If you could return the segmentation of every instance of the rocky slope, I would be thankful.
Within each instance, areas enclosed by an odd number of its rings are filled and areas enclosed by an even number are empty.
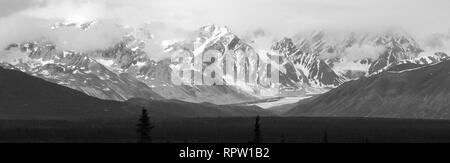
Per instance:
[[[123,101],[133,98],[162,99],[162,97],[153,91],[150,87],[131,76],[126,74],[118,74],[111,71],[102,64],[84,54],[71,51],[67,51],[59,49],[51,44],[43,42],[31,42],[33,43],[14,44],[7,48],[11,51],[16,51],[25,55],[7,64],[13,67],[34,76],[42,78],[48,81],[81,91],[89,95],[103,99]]]
[[[325,61],[320,59],[319,56],[320,53],[306,50],[304,45],[299,47],[295,45],[292,39],[286,38],[275,44],[272,48],[275,51],[280,54],[282,54],[283,62],[282,64],[286,70],[283,74],[288,78],[281,81],[291,80],[291,81],[301,85],[306,85],[314,87],[327,87],[332,88],[338,86],[344,82],[343,78],[336,73]]]
[[[295,108],[284,114],[288,116],[339,116],[362,117],[378,117],[401,118],[419,118],[446,119],[450,119],[450,104],[448,100],[450,97],[450,61],[447,60],[434,65],[410,69],[398,68],[393,67],[397,71],[386,71],[379,74],[346,83],[339,87],[318,97],[299,102]]]
[[[261,115],[262,116],[269,116],[273,114],[258,107],[236,106],[223,106],[211,104],[198,104],[185,102],[174,100],[152,100],[132,99],[125,102],[111,101],[103,100],[89,96],[81,92],[31,76],[17,70],[11,70],[0,68],[0,108],[0,118],[7,119],[67,119],[71,120],[88,119],[124,119],[137,118],[144,106],[149,112],[150,116],[158,118],[203,117],[241,117]]]
[[[360,35],[352,34],[341,42],[334,43],[334,52],[336,57],[327,59],[327,63],[331,66],[338,72],[343,75],[348,79],[356,79],[363,76],[366,76],[381,72],[388,67],[399,63],[405,60],[412,60],[417,58],[423,51],[414,38],[405,33],[399,32],[400,33],[385,32],[387,33],[372,34],[366,34]],[[344,61],[346,65],[341,65]]]

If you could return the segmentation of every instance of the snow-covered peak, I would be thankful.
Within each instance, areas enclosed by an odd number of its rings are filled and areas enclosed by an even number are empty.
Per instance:
[[[413,59],[401,61],[400,64],[413,63],[423,65],[429,65],[439,63],[443,61],[448,60],[450,59],[450,55],[449,57],[446,53],[438,52],[433,55],[429,56],[424,56]]]
[[[199,35],[205,37],[212,37],[218,35],[231,33],[231,31],[228,27],[224,26],[220,26],[212,24],[213,25],[209,25],[201,27],[198,32],[199,32]]]
[[[382,45],[387,46],[385,45],[392,46],[410,46],[419,47],[419,45],[414,38],[410,36],[410,35],[403,32],[399,33],[394,33],[390,32],[392,33],[383,33],[374,35],[372,39],[370,40],[373,42],[377,45]]]
[[[290,55],[296,52],[297,50],[297,48],[294,42],[291,38],[283,38],[283,39],[277,42],[272,46],[272,50],[273,50],[283,55]]]
[[[329,51],[333,51],[333,53],[336,49],[335,48],[337,45],[338,40],[331,37],[330,36],[329,38],[325,31],[316,31],[314,32],[306,35],[300,38],[297,38],[295,44],[298,48],[300,50],[304,52],[313,53],[317,55],[320,55],[325,53],[329,53]]]

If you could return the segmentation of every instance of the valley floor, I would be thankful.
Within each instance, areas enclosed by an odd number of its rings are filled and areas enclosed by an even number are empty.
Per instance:
[[[310,96],[307,96],[303,97],[284,97],[267,101],[268,102],[264,102],[253,104],[250,105],[255,105],[260,107],[264,109],[268,109],[285,105],[294,104],[302,100],[307,99],[312,97]]]
[[[329,142],[334,143],[393,143],[402,142],[407,143],[450,142],[450,120],[418,120],[396,119],[354,118],[302,118],[270,117],[261,119],[261,129],[263,142],[270,143],[322,143],[326,134]],[[0,142],[71,142],[76,143],[80,142],[109,143],[136,143],[137,137],[135,130],[136,120],[81,121],[35,120],[0,120]],[[153,139],[159,143],[223,143],[227,142],[234,143],[246,143],[252,139],[253,133],[254,118],[192,118],[186,119],[159,120],[154,121],[155,128],[152,134]]]

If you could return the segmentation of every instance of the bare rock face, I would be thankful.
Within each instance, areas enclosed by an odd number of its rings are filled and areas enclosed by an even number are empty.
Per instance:
[[[273,45],[272,49],[283,55],[284,64],[286,69],[286,75],[287,79],[283,79],[282,81],[289,80],[310,86],[317,87],[327,87],[332,88],[338,86],[344,82],[343,78],[336,73],[325,61],[319,58],[319,54],[311,51],[302,50],[295,45],[292,40],[292,39],[286,38]]]
[[[375,73],[393,64],[399,63],[400,61],[413,59],[418,57],[419,53],[423,52],[413,38],[405,36],[396,36],[386,35],[377,36],[374,40],[376,46],[383,46],[387,48],[384,53],[380,55],[380,57],[376,60],[374,62],[369,69],[369,74]]]

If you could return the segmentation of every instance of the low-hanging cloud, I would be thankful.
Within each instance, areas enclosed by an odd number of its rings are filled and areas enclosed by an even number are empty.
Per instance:
[[[10,17],[0,18],[0,51],[5,49],[9,44],[42,39],[49,33],[49,22],[45,20],[35,18],[26,16],[15,15]]]
[[[325,52],[321,54],[320,54],[319,58],[322,59],[343,58],[346,60],[351,62],[360,60],[365,59],[371,59],[375,60],[386,51],[386,47],[367,44],[362,44],[364,45],[357,45],[349,47],[344,49],[343,52],[336,51],[330,52]]]
[[[54,43],[58,47],[65,49],[79,51],[85,51],[101,49],[105,49],[121,41],[124,35],[126,35],[129,31],[121,27],[114,24],[114,23],[102,21],[93,26],[85,31],[78,28],[62,28],[54,30],[49,33],[49,40]]]
[[[26,59],[27,59],[28,54],[19,50],[12,50],[14,51],[10,51],[3,53],[1,57],[0,58],[0,62],[9,63],[17,63]]]
[[[241,37],[244,41],[248,43],[258,52],[262,54],[269,52],[271,50],[271,46],[277,41],[277,38],[274,37],[272,33],[268,33],[267,31],[262,28],[257,28],[253,30],[248,32],[242,36]]]
[[[159,60],[171,57],[163,53],[171,43],[186,40],[184,39],[193,38],[196,32],[183,29],[173,25],[161,22],[153,22],[144,25],[141,29],[144,31],[147,31],[151,33],[151,38],[147,39],[144,39],[146,43],[144,51],[146,52],[149,57],[155,60]]]
[[[344,53],[345,56],[348,60],[355,61],[363,59],[378,59],[380,55],[384,53],[386,50],[386,48],[381,46],[366,45],[363,45],[359,46],[353,46],[349,48],[346,49]]]
[[[88,51],[108,48],[122,40],[124,35],[131,34],[136,34],[136,36],[146,42],[145,50],[153,59],[163,58],[162,54],[164,50],[163,42],[169,40],[181,40],[187,38],[192,37],[194,30],[187,30],[166,20],[160,20],[150,19],[146,14],[140,13],[144,8],[151,9],[137,4],[149,4],[144,1],[137,0],[135,5],[128,5],[123,1],[114,0],[110,1],[102,0],[31,0],[37,4],[3,17],[0,16],[0,48],[4,48],[13,43],[18,43],[42,40],[48,41],[65,50]],[[65,27],[52,30],[50,27],[59,22],[80,23],[84,23],[95,20],[98,22],[87,30],[82,30],[76,27]]]
[[[435,52],[443,52],[449,54],[450,54],[450,30],[448,34],[433,34],[423,39],[423,43],[424,52],[420,55],[423,56],[431,56],[435,54]]]
[[[126,30],[117,26],[113,23],[102,21],[97,24],[86,31],[84,31],[77,27],[61,28],[53,30],[50,28],[53,22],[53,21],[32,17],[21,15],[14,16],[0,19],[0,37],[2,38],[0,42],[0,48],[5,49],[9,44],[44,40],[55,44],[59,48],[67,50],[86,51],[106,48],[120,41],[122,37],[126,34]]]

